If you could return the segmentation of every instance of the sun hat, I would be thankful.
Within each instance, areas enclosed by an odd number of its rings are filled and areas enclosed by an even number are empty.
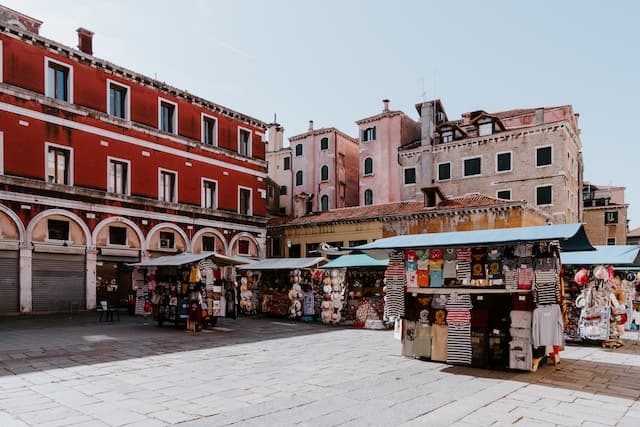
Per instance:
[[[331,293],[332,289],[333,288],[329,285],[324,285],[323,287],[323,291],[326,295],[327,294]]]
[[[589,283],[588,273],[587,269],[583,268],[579,270],[575,274],[574,278],[574,282],[579,285],[585,285]]]
[[[593,275],[594,277],[599,280],[605,280],[609,277],[607,269],[603,266],[601,265],[594,268]]]

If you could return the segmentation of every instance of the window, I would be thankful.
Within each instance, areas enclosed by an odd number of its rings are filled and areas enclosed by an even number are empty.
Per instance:
[[[303,172],[301,171],[297,171],[296,174],[296,186],[300,186],[303,185]]]
[[[69,240],[69,221],[50,219],[48,221],[48,240],[54,240],[65,241]]]
[[[175,172],[164,170],[159,170],[159,187],[158,200],[171,203],[177,203],[177,175]]]
[[[444,143],[451,142],[454,140],[454,136],[452,131],[446,131],[441,133],[441,141]]]
[[[287,193],[287,186],[283,186],[285,185],[281,186],[280,187],[279,194],[282,195],[286,195]]]
[[[125,246],[127,243],[127,230],[125,227],[115,226],[109,226],[109,245],[118,245]]]
[[[117,117],[124,119],[129,119],[129,95],[128,97],[129,90],[128,86],[123,85],[107,79],[108,97],[108,114]]]
[[[291,158],[289,157],[285,157],[283,160],[283,169],[286,170],[290,170],[291,166]]]
[[[373,203],[373,192],[371,189],[367,189],[364,193],[364,204],[367,205],[372,205]]]
[[[552,205],[552,186],[548,185],[536,187],[536,205]]]
[[[614,238],[607,238],[607,245],[616,245],[616,239]]]
[[[505,200],[511,200],[511,190],[499,190],[498,192],[497,190],[496,196],[497,198]]]
[[[247,188],[240,187],[238,193],[239,200],[238,203],[238,213],[245,215],[252,215],[251,204],[251,190]]]
[[[205,252],[215,252],[215,237],[213,236],[203,236],[202,239],[202,251]]]
[[[251,131],[243,128],[239,128],[238,133],[238,152],[240,155],[250,157],[251,155]]]
[[[493,132],[493,123],[491,122],[485,122],[487,123],[482,123],[478,125],[478,135],[481,136],[491,135]]]
[[[376,139],[376,127],[374,126],[370,127],[363,130],[362,137],[363,142],[371,141]]]
[[[404,171],[404,184],[415,184],[416,182],[416,173],[415,168],[405,168]]]
[[[71,150],[63,148],[59,146],[47,145],[47,182],[51,183],[68,185],[72,185],[71,163]]]
[[[502,153],[498,153],[496,156],[496,172],[507,172],[512,171],[511,152],[506,152]]]
[[[321,198],[321,211],[324,212],[329,210],[329,198],[327,195],[323,195]]]
[[[369,157],[364,160],[364,175],[372,175],[373,173],[373,159]]]
[[[201,207],[209,209],[217,209],[217,181],[202,179]]]
[[[73,68],[61,62],[55,61],[45,57],[46,78],[45,83],[45,95],[49,97],[73,103],[73,93],[72,89],[73,85]]]
[[[451,179],[451,165],[448,161],[447,163],[442,163],[438,164],[438,181],[443,181]]]
[[[544,147],[536,147],[536,166],[539,167],[547,166],[552,164],[552,146],[546,146]]]
[[[213,117],[206,115],[203,112],[202,116],[201,135],[201,142],[206,145],[217,146],[217,120]]]
[[[616,211],[606,211],[605,214],[605,224],[617,224],[618,222],[618,212]]]
[[[177,113],[178,105],[170,101],[162,99],[159,99],[159,115],[158,120],[159,124],[158,126],[161,131],[177,134]]]
[[[471,176],[481,175],[481,157],[476,157],[474,158],[464,159],[463,163],[464,177]]]
[[[241,255],[250,255],[250,244],[249,240],[245,239],[242,239],[238,241],[238,254]]]
[[[297,144],[295,147],[295,155],[298,156],[302,156],[303,154],[303,148],[302,144]]]
[[[165,232],[161,231],[159,234],[159,247],[162,249],[174,249],[174,233],[172,232]]]
[[[329,169],[327,165],[323,165],[321,168],[321,181],[328,181],[329,177]]]
[[[128,195],[130,194],[129,177],[129,163],[128,161],[112,158],[108,158],[108,174],[107,191],[113,193]]]
[[[327,137],[323,137],[321,140],[321,150],[328,150],[329,145],[329,141]]]

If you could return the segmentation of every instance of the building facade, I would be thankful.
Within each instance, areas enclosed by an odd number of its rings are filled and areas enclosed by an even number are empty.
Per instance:
[[[125,293],[132,283],[125,264],[153,257],[181,252],[215,251],[227,255],[264,256],[266,232],[266,169],[264,139],[266,123],[93,56],[91,31],[78,28],[78,50],[38,35],[39,21],[5,8],[0,10],[0,261],[3,276],[0,280],[0,313],[50,312],[96,308],[96,299],[106,285],[116,285]]]
[[[313,129],[313,121],[311,121],[307,132],[289,138],[292,155],[293,189],[292,195],[293,205],[293,216],[300,216],[311,212],[315,212],[358,205],[358,194],[359,190],[358,181],[359,167],[358,140],[334,128]]]
[[[292,152],[291,147],[284,147],[284,128],[276,122],[269,124],[267,135],[266,159],[268,166],[268,177],[278,186],[277,193],[273,195],[274,202],[272,207],[269,210],[272,215],[292,215],[293,209],[293,199],[292,197],[294,185],[292,167]]]
[[[584,227],[590,242],[594,245],[625,245],[628,241],[628,224],[627,215],[628,205],[625,201],[624,192],[626,188],[617,186],[600,186],[585,182],[583,188],[584,212]]]
[[[512,110],[489,114],[483,110],[463,114],[461,120],[449,120],[440,100],[435,100],[417,104],[421,117],[421,143],[413,143],[400,148],[399,157],[407,200],[412,195],[418,195],[424,186],[438,185],[446,196],[476,192],[509,200],[525,200],[549,214],[553,223],[572,223],[582,221],[582,196],[583,166],[578,115],[573,113],[571,106],[565,106]]]
[[[389,100],[384,99],[383,104],[383,111],[379,114],[356,121],[359,129],[360,141],[360,158],[359,202],[360,206],[376,204],[385,204],[416,198],[413,194],[405,200],[404,195],[403,171],[399,169],[398,158],[398,151],[400,147],[420,140],[420,123],[415,121],[402,112],[389,109]]]
[[[373,241],[380,238],[398,235],[460,231],[543,225],[550,221],[550,215],[522,201],[509,201],[474,193],[456,197],[446,198],[435,188],[425,189],[423,201],[415,200],[373,205],[343,208],[287,220],[280,218],[273,218],[268,225],[268,239],[273,246],[269,248],[273,256],[298,257],[312,256],[310,252],[316,250],[322,242],[337,247],[351,247]]]

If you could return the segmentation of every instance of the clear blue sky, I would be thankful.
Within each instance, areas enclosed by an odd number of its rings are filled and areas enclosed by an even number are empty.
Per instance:
[[[636,107],[640,99],[639,84],[640,2],[634,1],[467,1],[245,0],[221,1],[111,0],[107,1],[47,0],[0,0],[2,4],[44,21],[41,35],[72,46],[77,45],[76,28],[82,26],[95,32],[93,54],[270,123],[275,112],[288,137],[305,131],[311,118],[317,127],[334,126],[349,134],[357,135],[356,120],[382,111],[381,99],[390,98],[392,109],[400,109],[417,120],[415,104],[423,99],[441,98],[450,118],[458,118],[464,112],[481,109],[491,112],[516,108],[571,104],[580,117],[586,180],[595,184],[625,186],[632,228],[640,227],[640,144],[636,131]]]

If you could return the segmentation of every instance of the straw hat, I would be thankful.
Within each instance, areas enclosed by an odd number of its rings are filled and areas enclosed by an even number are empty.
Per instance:
[[[608,279],[608,272],[606,268],[601,265],[594,268],[593,275],[594,277],[599,280],[604,280]]]

